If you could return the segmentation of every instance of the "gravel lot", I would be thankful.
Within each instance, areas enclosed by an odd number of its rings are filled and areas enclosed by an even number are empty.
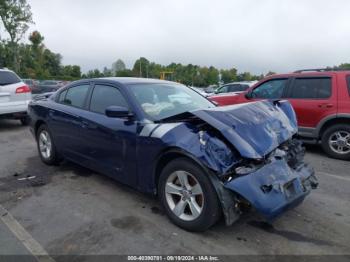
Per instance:
[[[264,222],[255,214],[244,215],[237,223],[230,227],[226,227],[223,221],[204,233],[192,233],[184,231],[172,224],[163,213],[156,199],[151,196],[139,193],[106,177],[68,162],[63,163],[57,167],[49,167],[42,164],[38,156],[34,140],[28,128],[21,126],[18,121],[0,121],[0,203],[21,225],[50,255],[71,254],[214,254],[305,254],[309,255],[332,254],[350,255],[350,162],[335,160],[326,157],[318,147],[308,147],[306,159],[314,166],[321,186],[310,194],[302,205],[288,212],[274,222],[272,226]],[[0,219],[0,254],[28,254],[27,250],[21,247],[21,243]],[[29,176],[36,176],[28,180],[17,180]]]

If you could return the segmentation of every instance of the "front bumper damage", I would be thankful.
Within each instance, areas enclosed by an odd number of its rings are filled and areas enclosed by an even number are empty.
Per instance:
[[[296,139],[292,139],[282,144],[263,159],[239,159],[236,155],[220,152],[215,146],[209,146],[213,143],[217,144],[215,140],[205,139],[201,137],[207,142],[203,144],[203,148],[213,150],[205,150],[206,154],[217,164],[211,164],[213,175],[210,177],[218,195],[227,225],[230,225],[239,219],[241,213],[248,208],[253,208],[268,220],[271,220],[288,209],[296,206],[301,203],[311,190],[317,188],[318,184],[314,170],[307,164],[303,162],[304,158],[305,150],[301,142]],[[220,147],[225,152],[231,152],[226,148]]]
[[[279,215],[289,208],[300,204],[304,199],[306,195],[310,193],[311,189],[316,188],[318,184],[313,169],[306,164],[302,164],[296,169],[290,168],[285,160],[281,159],[282,160],[276,160],[266,165],[254,172],[234,179],[224,184],[224,188],[228,189],[238,194],[246,200],[261,214],[268,219],[271,219]]]
[[[207,172],[218,195],[226,222],[229,225],[236,221],[244,211],[251,208],[255,209],[269,220],[277,216],[287,209],[301,203],[310,192],[312,188],[316,188],[318,184],[313,169],[304,163],[305,150],[300,141],[296,139],[297,127],[296,117],[292,107],[288,101],[264,101],[225,107],[188,112],[168,120],[169,121],[186,119],[186,124],[180,125],[172,132],[168,132],[162,139],[169,144],[178,137],[180,142],[175,145],[192,154]]]
[[[201,127],[203,131],[199,132],[199,140],[201,144],[201,154],[196,154],[209,169],[216,174],[216,179],[213,175],[212,181],[220,200],[227,224],[231,224],[239,218],[240,213],[248,207],[252,207],[269,220],[277,216],[287,209],[301,203],[310,192],[312,188],[316,188],[318,184],[313,169],[304,163],[304,149],[301,142],[292,137],[297,133],[296,116],[290,103],[286,101],[277,101],[272,103],[268,101],[259,102],[220,108],[213,110],[198,110],[191,113],[209,125],[212,129],[205,125]]]

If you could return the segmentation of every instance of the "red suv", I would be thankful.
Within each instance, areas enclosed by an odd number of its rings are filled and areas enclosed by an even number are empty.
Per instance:
[[[286,99],[290,101],[296,113],[299,127],[299,135],[308,143],[321,143],[324,150],[329,156],[340,159],[350,160],[350,71],[329,71],[326,69],[309,69],[297,71],[293,73],[273,75],[265,78],[257,83],[241,94],[235,94],[215,95],[208,98],[221,105],[229,105],[250,102],[262,99]]]

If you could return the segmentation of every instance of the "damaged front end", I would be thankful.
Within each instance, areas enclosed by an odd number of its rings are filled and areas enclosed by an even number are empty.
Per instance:
[[[199,139],[201,146],[201,160],[213,173],[210,177],[219,197],[225,217],[226,224],[230,225],[238,219],[243,210],[253,208],[261,214],[268,220],[275,218],[286,210],[301,203],[311,190],[317,187],[318,183],[312,168],[304,162],[305,151],[300,141],[294,138],[296,131],[293,115],[287,115],[279,104],[275,105],[265,102],[266,110],[276,110],[275,114],[280,116],[271,118],[265,115],[265,119],[259,119],[259,125],[248,120],[248,126],[254,129],[247,134],[247,127],[235,125],[235,131],[240,129],[246,132],[233,132],[227,128],[218,131],[218,126],[214,126],[214,119],[206,122],[210,128],[203,126],[199,133]],[[257,138],[251,137],[255,132],[257,137],[265,138],[265,141],[260,141],[259,147],[254,147],[258,142]],[[248,134],[250,137],[242,142],[231,138],[246,138]],[[248,142],[247,148],[239,148],[240,144]],[[237,122],[243,120],[235,115]],[[246,152],[250,157],[242,157]],[[285,109],[289,110],[288,105],[284,104]],[[204,117],[203,113],[196,115]]]
[[[207,157],[216,162],[215,166],[221,165],[223,172],[212,174],[210,177],[220,199],[227,226],[239,219],[241,213],[246,210],[252,208],[256,210],[268,220],[272,219],[284,212],[284,211],[301,203],[311,190],[317,188],[318,183],[313,170],[310,166],[303,161],[305,151],[300,141],[296,139],[291,139],[283,144],[272,152],[265,159],[244,159],[238,160],[229,151],[225,151],[221,146],[221,152],[213,151],[213,144],[215,140],[203,145],[203,149],[208,153]]]
[[[295,138],[297,131],[297,120],[293,109],[288,101],[261,101],[258,102],[199,110],[188,112],[163,120],[160,127],[151,132],[153,137],[159,137],[169,146],[179,148],[195,158],[208,170],[209,176],[215,188],[221,203],[222,209],[225,216],[226,224],[230,225],[238,219],[243,210],[254,208],[267,219],[271,219],[277,216],[287,209],[301,203],[307,194],[318,185],[313,169],[304,162],[304,149],[300,141]]]
[[[275,150],[268,158],[263,160],[262,163],[241,167],[237,167],[235,175],[223,183],[223,187],[236,193],[236,205],[246,205],[247,201],[252,207],[266,218],[271,219],[279,215],[288,208],[293,207],[301,203],[304,199],[306,195],[310,193],[311,189],[315,189],[318,184],[317,180],[314,174],[314,170],[308,165],[300,160],[300,155],[304,155],[304,150],[296,140],[292,140],[287,143],[288,147],[284,146]],[[292,155],[292,151],[297,151],[299,155]]]

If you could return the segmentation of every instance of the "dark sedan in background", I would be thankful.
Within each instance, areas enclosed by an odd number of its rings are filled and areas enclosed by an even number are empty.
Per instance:
[[[317,184],[313,169],[303,162],[303,149],[300,142],[295,139],[297,124],[293,109],[287,101],[265,101],[225,107],[217,107],[198,93],[180,84],[166,81],[132,78],[101,78],[74,82],[49,96],[31,102],[29,109],[31,120],[31,130],[36,138],[39,154],[45,164],[58,164],[62,157],[102,173],[144,192],[158,194],[168,216],[175,224],[187,230],[198,231],[206,230],[218,220],[222,213],[228,226],[238,219],[242,211],[252,207],[269,219],[276,217],[288,208],[301,203],[305,197]]]
[[[66,81],[48,80],[40,80],[42,81],[31,79],[23,79],[23,80],[31,89],[33,96],[34,97],[35,97],[40,94],[51,92],[55,92],[56,91],[60,88],[64,86]]]

